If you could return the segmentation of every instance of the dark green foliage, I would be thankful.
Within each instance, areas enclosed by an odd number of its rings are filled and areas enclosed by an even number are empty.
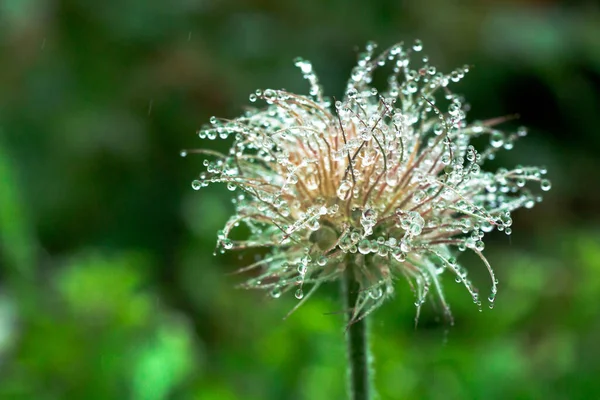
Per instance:
[[[217,234],[232,210],[227,189],[211,187],[195,193],[189,185],[201,168],[201,157],[179,158],[180,149],[201,146],[194,132],[213,115],[236,117],[255,88],[278,87],[305,93],[308,89],[291,62],[296,55],[311,60],[328,94],[341,94],[356,55],[350,50],[372,39],[384,46],[421,37],[430,56],[444,71],[466,63],[475,67],[453,90],[464,93],[473,107],[469,119],[483,119],[520,113],[520,120],[508,122],[507,127],[528,126],[531,134],[517,142],[514,151],[499,154],[498,164],[510,166],[527,159],[529,165],[546,165],[554,187],[533,210],[517,211],[510,241],[504,234],[491,235],[485,251],[500,280],[495,309],[478,312],[468,293],[449,276],[444,285],[456,322],[448,330],[439,311],[425,305],[415,331],[413,298],[407,283],[397,282],[397,297],[370,316],[376,372],[375,385],[382,399],[589,399],[598,396],[600,368],[600,215],[598,111],[600,107],[600,9],[555,2],[515,2],[511,6],[467,0],[459,5],[439,0],[420,2],[264,1],[260,2],[123,0],[118,2],[6,0],[0,4],[0,399],[225,399],[343,399],[345,394],[344,318],[337,300],[337,284],[314,296],[286,321],[280,320],[297,302],[292,293],[277,300],[233,287],[244,279],[225,274],[253,261],[255,254],[212,256]],[[483,294],[488,292],[486,271],[465,253],[464,261]],[[214,149],[226,151],[228,143],[216,141]]]

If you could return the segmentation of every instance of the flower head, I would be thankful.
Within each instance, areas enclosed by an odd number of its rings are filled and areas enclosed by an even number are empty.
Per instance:
[[[462,79],[469,69],[467,65],[448,74],[438,72],[425,56],[416,68],[410,65],[422,48],[421,42],[407,48],[400,43],[376,55],[374,43],[369,43],[352,71],[343,100],[325,98],[309,61],[294,60],[310,84],[310,95],[300,95],[281,90],[265,89],[249,96],[251,102],[261,101],[267,104],[232,120],[211,118],[211,125],[198,132],[201,138],[234,138],[228,155],[206,150],[194,150],[212,157],[204,162],[207,169],[192,185],[195,190],[212,183],[224,183],[236,194],[233,200],[237,211],[218,234],[218,245],[222,251],[262,247],[270,250],[261,260],[242,269],[259,271],[245,283],[244,287],[266,289],[276,298],[291,290],[304,302],[323,282],[339,280],[348,267],[361,288],[354,310],[354,321],[366,316],[394,292],[394,279],[403,276],[408,280],[415,294],[418,309],[432,292],[449,317],[450,312],[443,293],[440,276],[446,270],[467,288],[475,303],[482,306],[478,292],[467,277],[467,271],[456,260],[457,253],[467,250],[479,255],[493,282],[489,299],[491,307],[497,291],[497,279],[483,252],[485,234],[495,229],[511,234],[511,212],[522,206],[529,208],[542,199],[533,189],[549,190],[544,168],[519,166],[511,170],[485,171],[481,166],[501,149],[510,150],[517,138],[526,134],[524,127],[511,134],[494,128],[504,119],[467,123],[465,99],[447,89],[449,85]],[[380,92],[371,85],[374,71],[387,64],[392,66],[385,91]],[[229,233],[241,224],[248,226],[249,234],[245,240],[232,240]],[[469,143],[481,136],[488,145],[479,150]]]

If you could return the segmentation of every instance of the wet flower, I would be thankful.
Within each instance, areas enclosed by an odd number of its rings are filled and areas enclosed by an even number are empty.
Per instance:
[[[369,43],[352,71],[343,100],[325,98],[310,62],[299,58],[294,61],[310,84],[309,96],[274,89],[257,90],[249,100],[266,104],[232,120],[211,118],[211,124],[198,132],[201,139],[232,138],[233,144],[228,154],[207,150],[189,150],[211,156],[204,163],[207,171],[191,184],[195,190],[213,183],[224,183],[234,194],[235,213],[217,235],[220,251],[256,248],[269,249],[264,257],[240,271],[258,270],[243,286],[268,290],[274,298],[292,290],[301,305],[323,282],[340,280],[347,268],[361,288],[353,314],[354,321],[366,316],[394,293],[394,281],[399,277],[407,278],[415,294],[417,310],[432,293],[450,320],[451,316],[442,288],[441,275],[446,271],[466,287],[475,302],[481,307],[481,297],[456,257],[462,251],[472,251],[481,259],[491,278],[489,305],[493,306],[498,284],[493,270],[483,254],[485,234],[495,229],[511,235],[512,210],[522,207],[529,208],[541,200],[537,188],[549,191],[550,185],[544,168],[522,166],[490,172],[483,169],[484,162],[494,158],[497,151],[512,148],[515,139],[526,134],[524,127],[508,133],[495,128],[504,118],[470,123],[466,120],[467,105],[462,97],[451,92],[447,86],[462,79],[469,69],[466,65],[447,74],[439,72],[421,52],[422,46],[418,40],[413,46],[396,45],[378,54],[374,43]],[[372,87],[373,72],[385,65],[391,66],[385,92]],[[249,229],[245,240],[231,240],[231,231],[242,224]],[[470,143],[476,138],[485,146],[478,150]],[[417,68],[410,65],[419,58]]]

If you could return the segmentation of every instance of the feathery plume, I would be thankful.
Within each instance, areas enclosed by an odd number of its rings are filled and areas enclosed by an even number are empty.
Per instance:
[[[274,89],[259,90],[249,96],[251,102],[264,101],[266,106],[251,110],[232,120],[210,118],[211,124],[198,132],[201,139],[234,138],[228,155],[209,150],[187,150],[208,155],[212,160],[205,160],[206,171],[191,184],[195,190],[212,183],[224,183],[236,194],[233,200],[236,212],[217,235],[220,251],[268,247],[269,255],[239,271],[260,271],[242,285],[247,288],[266,289],[275,299],[292,290],[301,305],[323,282],[340,280],[348,267],[361,289],[352,313],[354,322],[366,316],[394,293],[394,279],[401,276],[408,280],[416,296],[417,312],[432,292],[451,322],[452,317],[442,289],[441,274],[447,271],[463,284],[481,309],[481,298],[455,256],[462,251],[472,251],[481,259],[491,278],[490,307],[494,304],[498,283],[493,270],[483,254],[485,234],[495,229],[511,234],[511,211],[521,207],[530,208],[542,199],[535,189],[550,190],[544,168],[519,166],[510,170],[485,171],[481,166],[501,149],[511,150],[515,140],[526,134],[525,127],[509,134],[497,129],[503,118],[467,123],[465,99],[449,90],[449,85],[462,79],[469,69],[467,65],[446,74],[440,72],[423,56],[417,68],[410,64],[423,47],[417,40],[412,46],[395,45],[377,55],[375,43],[369,43],[352,71],[343,100],[325,98],[310,62],[299,58],[294,61],[310,84],[309,96]],[[392,66],[385,91],[380,92],[371,84],[374,71],[387,64]],[[231,230],[244,223],[251,232],[246,240],[230,240]],[[470,141],[479,137],[488,137],[489,145],[477,151]]]

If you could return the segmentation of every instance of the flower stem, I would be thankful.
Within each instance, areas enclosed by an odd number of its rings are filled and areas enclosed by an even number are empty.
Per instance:
[[[342,298],[344,302],[344,307],[347,311],[346,326],[347,357],[349,366],[348,372],[350,400],[366,400],[370,399],[370,381],[369,358],[367,322],[367,318],[364,318],[357,322],[352,322],[353,315],[353,311],[360,293],[360,286],[354,277],[354,266],[351,262],[346,268],[342,282]]]

